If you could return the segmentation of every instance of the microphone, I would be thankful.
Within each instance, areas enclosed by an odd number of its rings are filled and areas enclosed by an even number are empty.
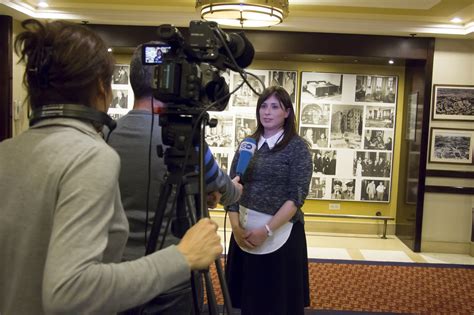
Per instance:
[[[239,157],[238,162],[236,168],[236,174],[241,177],[245,172],[248,166],[250,161],[254,154],[256,149],[256,140],[252,138],[248,137],[241,142],[239,150]]]

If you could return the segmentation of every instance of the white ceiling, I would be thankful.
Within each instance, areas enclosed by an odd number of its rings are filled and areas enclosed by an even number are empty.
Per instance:
[[[412,34],[419,36],[440,37],[474,38],[474,0],[468,0],[289,0],[289,14],[282,24],[269,28],[276,31],[295,31],[364,34],[406,36]],[[199,13],[193,0],[48,0],[49,8],[43,10],[36,5],[39,0],[0,0],[0,14],[12,15],[16,19],[21,20],[31,17],[35,18],[66,19],[77,21],[86,21],[93,24],[148,25],[173,24],[177,26],[188,26],[191,20],[201,19]],[[449,21],[456,16],[463,20],[459,23],[453,23]]]

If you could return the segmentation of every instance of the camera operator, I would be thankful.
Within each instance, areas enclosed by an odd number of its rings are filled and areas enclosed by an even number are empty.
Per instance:
[[[21,61],[26,63],[24,82],[33,114],[30,128],[20,135],[0,143],[0,245],[0,314],[113,314],[141,304],[179,284],[189,280],[191,270],[206,269],[222,252],[216,224],[208,219],[202,219],[185,233],[179,244],[130,262],[119,262],[128,236],[128,225],[121,201],[118,182],[120,163],[118,155],[107,145],[99,134],[104,123],[112,126],[112,120],[105,114],[112,99],[111,83],[114,61],[101,38],[86,27],[61,21],[43,23],[35,20],[27,20],[22,23],[24,30],[16,38],[15,47]],[[60,108],[74,108],[74,115]],[[55,106],[57,110],[47,110]]]
[[[133,110],[117,121],[117,127],[110,135],[108,142],[117,152],[121,159],[121,170],[119,180],[122,201],[130,224],[130,233],[123,259],[132,260],[144,256],[146,248],[146,235],[150,235],[151,228],[161,189],[164,182],[163,177],[166,173],[167,169],[163,158],[158,157],[156,150],[157,146],[162,144],[162,129],[159,125],[159,112],[163,110],[166,105],[152,96],[153,90],[151,86],[154,75],[154,65],[143,65],[142,54],[143,44],[135,49],[130,64],[130,81],[135,97]],[[218,168],[217,178],[209,185],[218,190],[208,195],[208,206],[215,207],[219,201],[225,205],[238,201],[242,191],[242,185],[238,183],[239,177],[232,179]],[[191,314],[193,302],[190,282],[187,281],[171,292],[161,296],[157,303],[171,305],[159,314]],[[165,213],[158,213],[164,216],[159,239],[165,238],[164,247],[178,243],[179,239],[171,233],[171,228],[165,235],[165,230],[169,214],[174,218],[176,213],[172,206],[176,191],[170,194]],[[144,45],[161,44],[158,42],[149,42]],[[206,174],[211,170],[206,168]],[[150,128],[153,121],[153,130]],[[148,177],[150,180],[148,188]]]

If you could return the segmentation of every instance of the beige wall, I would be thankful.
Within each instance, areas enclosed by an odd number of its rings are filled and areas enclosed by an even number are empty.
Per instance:
[[[434,59],[432,83],[437,84],[470,85],[474,85],[474,40],[436,39]],[[447,121],[430,121],[430,127],[454,128],[473,129],[473,122]],[[473,166],[465,165],[456,165],[428,163],[427,168],[430,169],[453,170],[458,170],[473,171]],[[434,108],[431,105],[431,110]]]
[[[422,251],[459,252],[469,252],[472,226],[472,209],[474,205],[474,196],[449,194],[425,193],[422,238]],[[436,39],[433,72],[433,84],[474,85],[474,40]],[[438,185],[474,187],[474,179],[458,179],[429,177],[425,180],[427,185]],[[434,170],[474,171],[474,165],[459,165],[428,163],[426,168]],[[472,122],[430,121],[430,127],[474,129]]]

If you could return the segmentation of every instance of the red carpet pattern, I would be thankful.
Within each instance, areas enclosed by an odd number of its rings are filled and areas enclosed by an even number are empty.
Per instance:
[[[474,266],[445,265],[425,264],[389,263],[323,260],[309,262],[311,298],[311,309],[370,312],[384,312],[418,314],[474,314]],[[222,304],[223,300],[219,283],[214,266],[211,266],[211,275],[218,304]]]

